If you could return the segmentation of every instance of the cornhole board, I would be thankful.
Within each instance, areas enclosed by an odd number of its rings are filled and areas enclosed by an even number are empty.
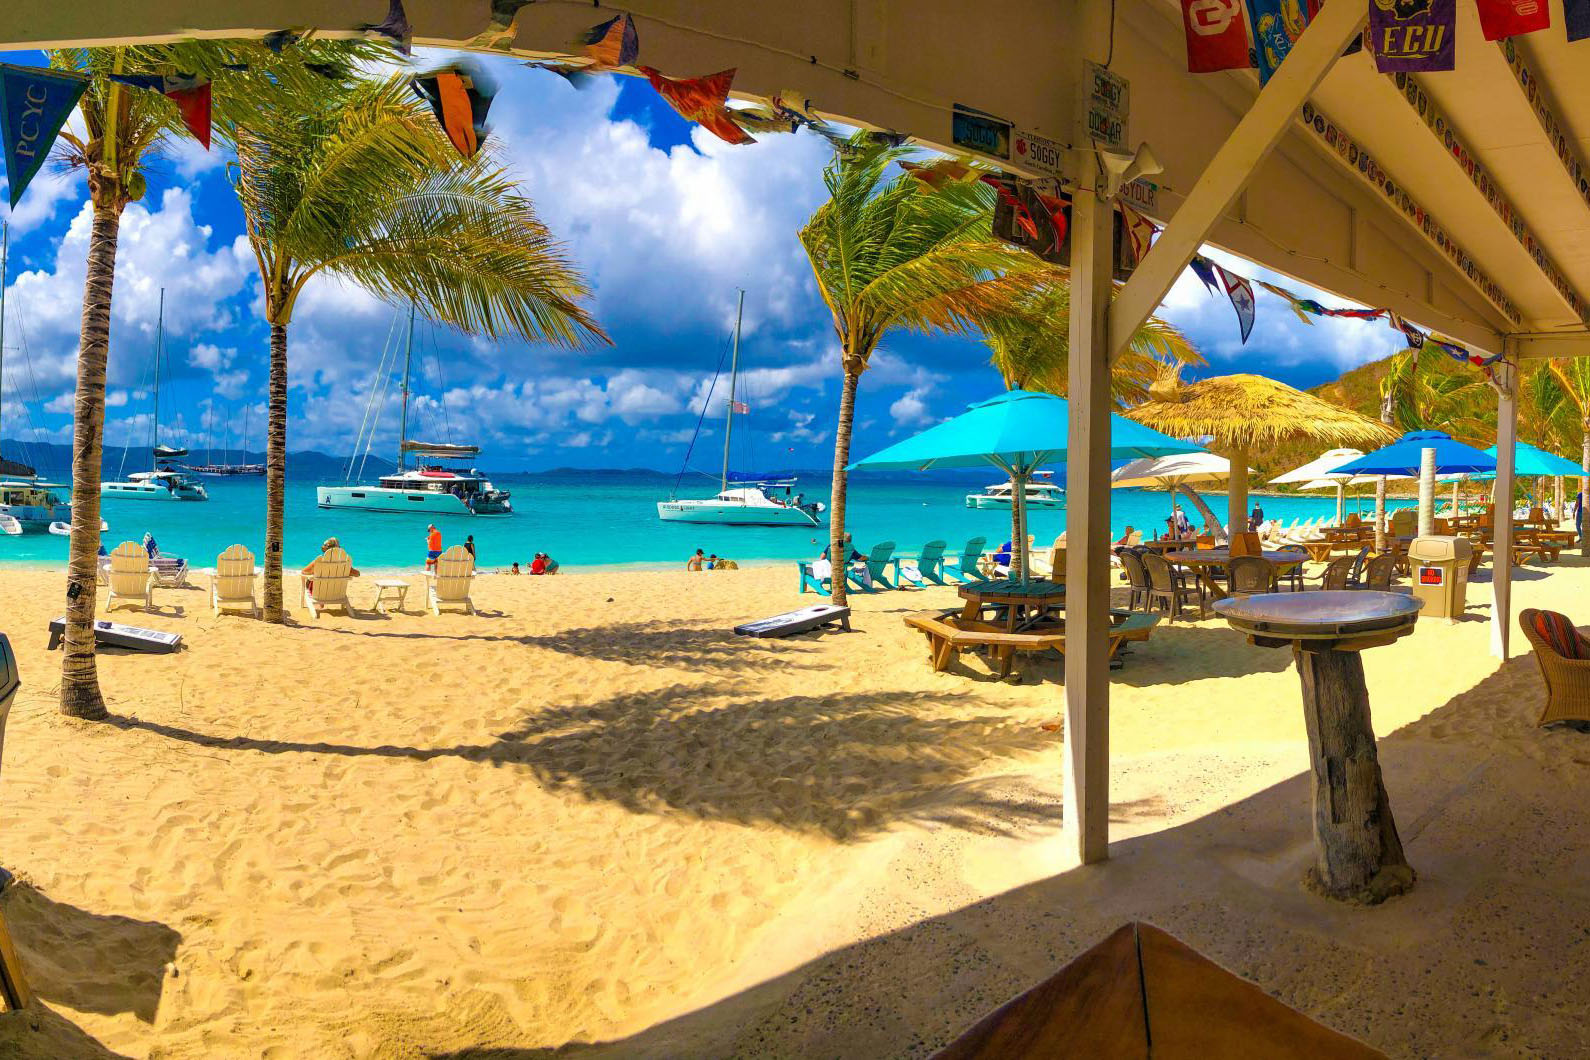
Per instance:
[[[1316,1022],[1205,957],[1162,930],[1143,922],[1126,924],[1046,980],[994,1011],[935,1056],[935,1060],[1008,1060],[1012,1058],[1108,1057],[1123,1060],[1225,1060],[1384,1060],[1384,1054]]]
[[[845,632],[851,632],[849,622],[850,610],[849,606],[825,605],[815,605],[734,627],[734,634],[763,638],[787,636],[811,631],[823,627],[837,624]]]
[[[180,634],[130,626],[105,620],[95,621],[96,642],[99,646],[120,648],[149,653],[168,653],[176,651],[180,647],[182,638]],[[65,616],[52,620],[49,625],[50,635],[48,650],[53,650],[60,646],[65,634]]]

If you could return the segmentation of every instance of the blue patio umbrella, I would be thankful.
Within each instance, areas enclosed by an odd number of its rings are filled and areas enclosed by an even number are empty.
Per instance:
[[[1067,462],[1069,439],[1069,406],[1067,400],[1050,394],[1014,390],[969,406],[967,412],[851,464],[850,468],[926,470],[994,466],[1013,478],[1018,538],[1012,545],[1019,550],[1025,539],[1025,481],[1040,466]],[[1200,446],[1173,438],[1112,413],[1110,417],[1110,461],[1117,461],[1203,451]]]
[[[1343,473],[1374,475],[1400,475],[1417,477],[1421,474],[1422,451],[1427,448],[1435,450],[1436,472],[1440,474],[1472,474],[1496,470],[1495,456],[1454,440],[1446,433],[1435,431],[1416,431],[1407,433],[1397,442],[1331,469],[1332,474]]]

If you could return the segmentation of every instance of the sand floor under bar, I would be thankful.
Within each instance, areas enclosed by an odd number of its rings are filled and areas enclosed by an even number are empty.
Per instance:
[[[705,574],[624,572],[478,579],[479,616],[295,616],[288,629],[210,613],[203,590],[157,590],[158,614],[121,620],[184,633],[189,648],[171,657],[104,653],[100,669],[114,719],[84,724],[56,712],[59,657],[43,647],[64,583],[60,572],[0,572],[0,625],[18,649],[25,683],[10,719],[0,779],[0,862],[19,876],[2,906],[42,1006],[36,1031],[19,1015],[0,1017],[0,1053],[36,1057],[520,1057],[573,1043],[572,1056],[921,1056],[1131,918],[1152,921],[1319,1020],[1399,1056],[1590,1054],[1590,1025],[1581,1019],[1590,940],[1590,734],[1534,727],[1543,685],[1528,654],[1499,668],[1489,653],[1489,584],[1474,584],[1467,622],[1423,622],[1413,636],[1364,656],[1387,786],[1418,887],[1376,910],[1340,906],[1308,894],[1298,882],[1311,857],[1304,726],[1289,652],[1256,648],[1215,620],[1162,629],[1112,676],[1112,861],[1078,870],[1060,844],[1061,663],[1019,661],[1016,681],[1000,682],[974,657],[937,676],[902,613],[957,603],[952,589],[855,597],[855,632],[758,642],[731,636],[731,624],[798,606],[792,565]],[[1518,574],[1515,606],[1555,606],[1590,624],[1590,561],[1570,558]]]

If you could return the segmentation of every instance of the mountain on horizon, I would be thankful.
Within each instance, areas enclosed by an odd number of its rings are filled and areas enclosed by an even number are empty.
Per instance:
[[[0,439],[0,453],[5,453],[6,463],[17,462],[34,467],[38,474],[49,479],[64,480],[69,477],[72,457],[71,446],[54,443],[25,442],[18,439]],[[287,469],[289,477],[322,481],[342,481],[349,465],[349,457],[332,455],[315,450],[288,452]],[[148,470],[150,462],[149,450],[145,447],[106,446],[102,458],[102,474],[107,480],[125,473]],[[187,459],[196,463],[225,463],[265,463],[265,453],[241,449],[194,450]],[[392,460],[372,455],[362,461],[363,477],[371,479],[392,472],[396,466]]]

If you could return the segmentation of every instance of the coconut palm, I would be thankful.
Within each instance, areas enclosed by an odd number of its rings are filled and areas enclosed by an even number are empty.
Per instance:
[[[257,80],[296,86],[309,82],[305,63],[324,63],[335,56],[355,57],[372,53],[368,44],[344,42],[307,42],[284,60],[261,46],[240,42],[189,41],[170,45],[58,50],[49,53],[51,66],[85,75],[89,84],[79,104],[84,134],[62,131],[57,155],[68,167],[86,172],[93,215],[89,239],[76,380],[71,502],[72,519],[60,705],[63,713],[92,720],[107,714],[97,677],[93,624],[97,600],[97,554],[100,543],[100,489],[109,329],[120,218],[125,206],[144,197],[146,168],[171,141],[188,135],[174,103],[157,93],[113,82],[110,75],[180,70],[217,78],[218,109],[252,96],[249,91],[225,91],[223,83]]]
[[[1070,291],[1068,282],[1046,287],[1023,300],[1007,317],[986,322],[984,327],[985,343],[991,351],[990,364],[998,371],[1008,390],[1035,390],[1066,396],[1069,388],[1069,337]],[[1202,365],[1206,361],[1176,326],[1152,316],[1137,331],[1124,351],[1111,363],[1111,398],[1119,408],[1145,401],[1151,385],[1168,363]],[[1024,535],[1018,523],[1019,513],[1012,507],[1012,545]]]
[[[834,563],[833,594],[836,604],[845,602],[844,543],[847,476],[856,391],[873,353],[890,333],[899,331],[971,333],[983,323],[1008,312],[1018,297],[1055,278],[1054,271],[1021,249],[991,238],[993,189],[975,181],[955,180],[932,184],[889,169],[908,152],[877,145],[861,132],[825,167],[824,180],[830,196],[799,232],[821,295],[830,310],[839,345],[843,378],[836,431],[830,521],[831,555]]]
[[[1581,465],[1580,492],[1590,497],[1590,359],[1584,358],[1552,359],[1549,370],[1560,386],[1567,403],[1577,417],[1581,447]],[[1581,524],[1580,551],[1590,556],[1590,541]]]
[[[1394,356],[1381,383],[1381,421],[1402,431],[1423,430],[1441,430],[1460,440],[1484,444],[1485,438],[1494,437],[1494,421],[1487,425],[1490,390],[1483,377],[1473,372],[1442,372],[1420,367],[1420,349],[1410,348]],[[1382,475],[1376,484],[1376,551],[1384,550],[1386,478]],[[1420,483],[1420,497],[1433,490],[1433,483]]]
[[[484,152],[468,162],[459,157],[429,114],[411,95],[405,77],[384,80],[343,82],[309,94],[282,92],[268,98],[232,131],[238,158],[234,181],[262,283],[270,340],[266,553],[264,563],[264,610],[267,621],[282,622],[282,553],[286,442],[288,330],[297,300],[311,279],[322,274],[342,277],[389,300],[413,302],[423,314],[471,333],[497,337],[512,333],[570,348],[607,337],[580,304],[587,287],[526,199]]]
[[[1303,440],[1319,448],[1350,447],[1368,449],[1390,443],[1398,436],[1392,429],[1364,416],[1265,377],[1244,374],[1214,377],[1184,385],[1179,378],[1180,365],[1173,365],[1151,386],[1149,399],[1124,413],[1131,419],[1174,437],[1211,437],[1209,448],[1228,458],[1231,464],[1228,509],[1229,532],[1235,534],[1246,528],[1248,464],[1252,454]]]

